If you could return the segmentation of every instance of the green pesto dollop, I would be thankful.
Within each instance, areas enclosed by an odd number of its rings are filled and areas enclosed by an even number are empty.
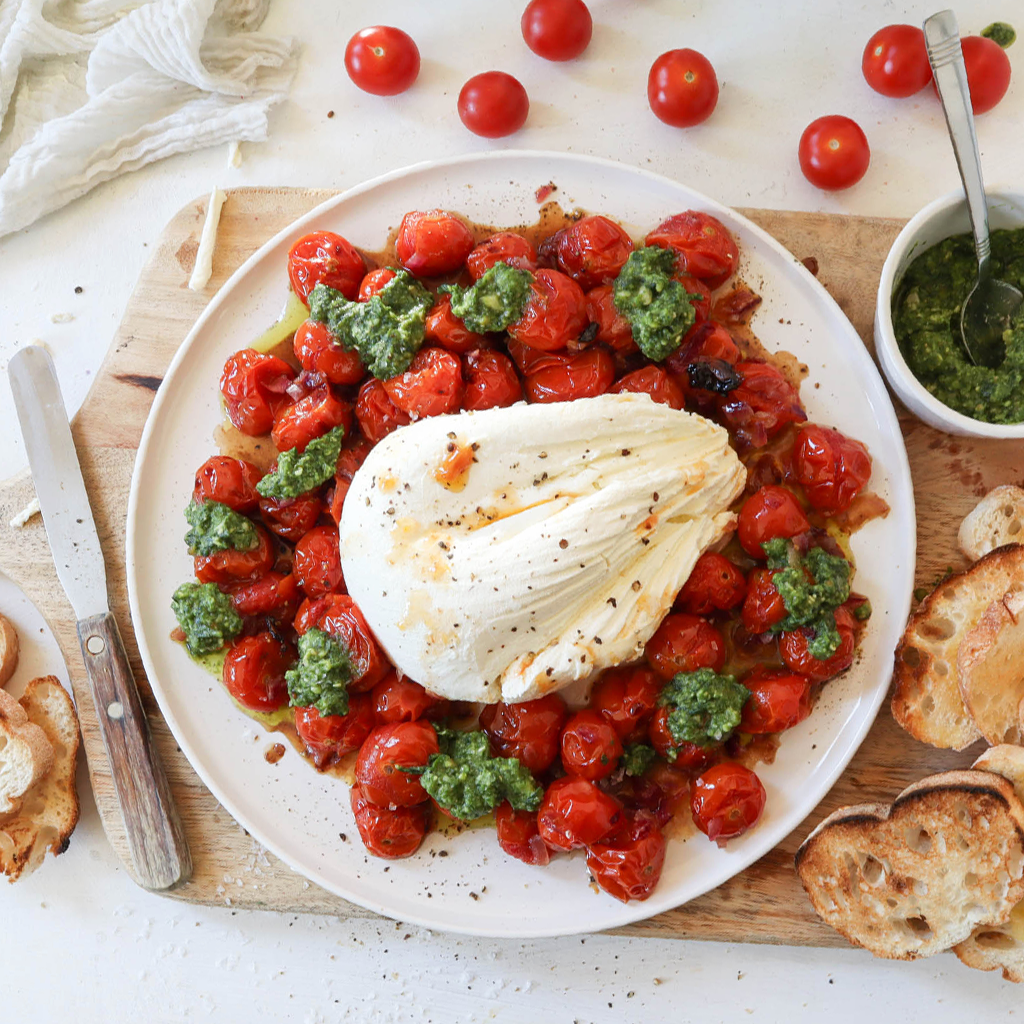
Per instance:
[[[530,298],[533,275],[527,271],[513,267],[503,261],[493,265],[469,288],[457,284],[443,285],[440,290],[451,294],[451,312],[461,320],[469,330],[479,333],[503,331],[521,318]]]
[[[431,755],[426,766],[418,770],[424,790],[443,808],[459,820],[471,821],[493,810],[500,803],[506,799],[516,810],[536,811],[540,804],[544,790],[517,758],[491,757],[488,736],[483,731],[461,732],[440,727],[437,731],[441,753]]]
[[[345,349],[357,351],[364,367],[377,378],[386,379],[405,372],[424,341],[426,316],[435,301],[432,293],[406,271],[401,270],[366,302],[350,301],[340,292],[321,283],[317,284],[309,296],[310,318],[324,323]]]
[[[195,658],[213,653],[226,645],[242,631],[243,623],[229,596],[221,592],[215,583],[188,582],[178,587],[172,597],[172,609],[184,634],[187,648]]]
[[[279,455],[276,469],[262,478],[256,485],[257,492],[263,496],[279,499],[295,498],[310,491],[334,476],[344,436],[344,428],[340,425],[320,437],[311,441],[302,453],[293,448]]]
[[[998,44],[1001,48],[1006,49],[1016,41],[1016,33],[1013,27],[1006,23],[997,21],[986,27],[981,33],[982,36],[991,39]]]
[[[259,537],[252,521],[224,504],[213,500],[204,500],[200,505],[192,501],[186,508],[184,514],[190,526],[184,538],[190,554],[207,556],[217,551],[229,549],[248,551],[259,545]]]
[[[298,639],[299,660],[295,667],[286,671],[285,676],[291,707],[315,707],[321,716],[347,714],[349,709],[348,686],[355,674],[350,652],[339,639],[317,628],[311,628]]]
[[[673,250],[654,246],[647,246],[633,250],[613,284],[613,301],[616,308],[630,323],[633,337],[642,352],[651,360],[662,361],[678,349],[683,337],[696,320],[692,299],[701,297],[690,293],[672,276],[676,273],[677,257]]]
[[[619,764],[624,770],[625,775],[634,777],[643,775],[651,766],[656,759],[657,755],[653,747],[640,741],[626,745]]]
[[[743,706],[751,692],[730,675],[720,674],[705,666],[693,672],[676,674],[664,687],[658,701],[659,705],[670,709],[665,723],[675,743],[690,742],[702,747],[723,741],[730,736],[740,723]]]
[[[949,237],[916,257],[910,264],[894,295],[892,306],[895,337],[909,368],[926,389],[945,405],[972,418],[991,423],[1006,424],[1024,422],[1024,306],[1019,310],[1004,337],[1005,355],[995,368],[970,363],[952,326],[958,323],[961,306],[973,286],[978,266],[972,236],[965,234]],[[992,275],[1024,290],[1024,228],[991,232]]]

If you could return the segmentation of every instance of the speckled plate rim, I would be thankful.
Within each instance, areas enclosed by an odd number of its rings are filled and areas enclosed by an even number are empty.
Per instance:
[[[201,315],[173,359],[147,419],[134,468],[127,518],[126,559],[130,606],[143,663],[161,711],[184,754],[212,793],[246,830],[290,867],[333,893],[380,914],[423,926],[476,935],[518,938],[566,935],[620,927],[678,906],[720,885],[772,849],[801,823],[833,785],[867,734],[888,689],[892,652],[910,607],[916,544],[913,492],[902,433],[879,373],[848,319],[816,279],[766,232],[728,208],[668,178],[611,161],[574,154],[498,151],[416,164],[379,177],[339,194],[291,224],[254,253],[226,282]],[[226,734],[242,717],[217,682],[191,663],[171,639],[170,585],[159,584],[170,562],[180,567],[178,582],[186,578],[178,508],[191,489],[185,480],[214,448],[208,434],[201,456],[191,459],[186,445],[161,446],[162,431],[178,404],[189,403],[189,423],[208,413],[210,432],[219,418],[208,378],[187,389],[189,364],[212,358],[196,342],[213,332],[221,359],[247,342],[229,345],[216,331],[244,329],[247,340],[259,333],[244,302],[259,298],[254,282],[271,253],[312,225],[342,230],[346,206],[357,212],[368,194],[422,188],[411,208],[438,205],[445,190],[473,188],[474,178],[494,178],[499,169],[519,191],[554,179],[562,187],[561,198],[630,222],[621,208],[663,197],[662,216],[690,207],[704,209],[723,220],[740,238],[741,259],[772,266],[773,275],[752,283],[766,295],[764,313],[754,326],[769,348],[787,348],[812,367],[802,393],[814,419],[848,429],[870,444],[877,468],[871,484],[890,502],[891,515],[870,524],[854,538],[859,590],[871,596],[876,612],[854,669],[828,686],[815,714],[788,734],[774,763],[761,772],[770,800],[759,827],[720,850],[699,835],[670,842],[663,880],[648,902],[621,904],[588,888],[581,856],[558,858],[541,871],[505,857],[483,830],[471,830],[453,841],[431,835],[417,857],[388,863],[352,854],[351,843],[319,845],[313,832],[296,832],[296,818],[267,816],[264,805],[295,780],[288,770],[259,786],[255,798],[249,770],[259,769],[251,755],[244,763],[225,760],[241,744]],[[338,780],[316,774],[298,755],[306,827],[312,828],[309,807],[331,812],[331,829],[354,828],[347,799],[339,800]],[[795,322],[812,310],[825,337],[794,343],[792,334],[776,345],[783,322]],[[771,300],[775,272],[801,300],[796,307],[776,307]],[[204,719],[215,722],[231,751],[200,742]],[[177,477],[173,513],[155,507],[171,476]],[[595,179],[617,182],[611,196],[590,183]],[[255,726],[247,718],[243,730],[250,754]],[[147,555],[171,543],[166,559]],[[464,209],[480,192],[463,191]],[[352,236],[355,243],[369,247],[374,240]],[[484,884],[492,888],[486,901],[478,896]],[[856,429],[867,413],[871,430]],[[388,230],[382,222],[377,245]],[[174,460],[188,461],[186,473]],[[437,858],[442,843],[449,856]],[[630,200],[635,189],[646,198]]]

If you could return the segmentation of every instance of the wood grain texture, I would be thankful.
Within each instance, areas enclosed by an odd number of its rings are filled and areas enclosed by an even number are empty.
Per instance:
[[[263,851],[214,799],[177,748],[157,708],[142,669],[128,615],[124,562],[124,534],[127,497],[135,451],[155,390],[178,346],[210,297],[236,267],[273,234],[332,194],[325,191],[282,189],[238,189],[229,193],[222,213],[211,282],[201,294],[186,289],[205,213],[205,199],[189,204],[167,226],[141,276],[102,369],[73,427],[107,562],[113,608],[192,851],[193,879],[169,896],[202,903],[353,916],[373,916],[315,887]],[[934,750],[910,739],[895,724],[886,707],[846,772],[824,801],[787,840],[743,873],[685,907],[621,930],[634,935],[840,946],[846,943],[815,917],[792,868],[792,857],[800,841],[823,816],[843,804],[890,799],[913,780],[936,771],[968,765],[976,752],[953,753]],[[911,461],[918,515],[918,585],[929,586],[949,567],[964,564],[955,546],[956,526],[984,492],[999,483],[1024,481],[1024,445],[950,438],[906,416],[901,420]],[[0,566],[23,586],[47,617],[65,653],[78,699],[93,789],[106,832],[122,860],[128,862],[124,832],[86,683],[71,610],[57,581],[39,517],[15,532],[6,524],[33,496],[26,476],[0,484]],[[817,259],[820,277],[871,349],[873,309],[882,260],[901,225],[899,221],[744,209],[744,213],[781,241],[796,257]]]

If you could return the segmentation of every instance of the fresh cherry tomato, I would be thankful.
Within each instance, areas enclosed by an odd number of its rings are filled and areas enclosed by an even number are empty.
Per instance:
[[[592,20],[589,10],[583,0],[531,0],[522,15],[521,26],[523,37],[528,47],[539,56],[552,61],[567,61],[577,57],[587,48],[592,36]]]
[[[620,738],[629,741],[635,741],[644,737],[646,727],[656,708],[662,682],[652,670],[642,666],[612,668],[603,673],[593,687],[590,698],[590,708],[599,713],[611,724]]]
[[[677,596],[674,606],[676,610],[696,615],[709,615],[716,611],[728,611],[742,603],[748,589],[743,574],[738,567],[724,556],[715,552],[705,552],[699,557],[689,577]]]
[[[792,458],[794,476],[803,487],[812,506],[829,517],[848,509],[854,498],[866,484],[871,474],[871,459],[865,446],[860,442],[849,438],[838,431],[815,425],[803,426],[797,437]]]
[[[222,676],[224,684],[233,697],[245,708],[261,712],[275,711],[288,703],[288,694],[284,672],[293,665],[296,659],[295,651],[291,646],[269,632],[243,637],[234,642],[225,657]]]
[[[248,551],[241,551],[230,548],[218,551],[206,556],[198,555],[194,557],[194,570],[196,578],[203,583],[212,582],[225,585],[254,580],[264,575],[273,568],[276,558],[273,545],[266,530],[257,524],[256,529],[258,542],[256,547]]]
[[[349,710],[346,714],[321,716],[315,707],[300,707],[295,710],[295,731],[319,770],[361,747],[372,731],[375,725],[373,702],[368,694],[352,694],[349,699]]]
[[[538,826],[541,837],[548,846],[560,850],[569,850],[599,842],[613,832],[623,819],[623,808],[619,801],[586,779],[573,776],[567,776],[554,781],[545,793],[538,811]]]
[[[230,586],[229,591],[234,608],[241,616],[254,617],[275,614],[275,618],[292,619],[299,604],[298,584],[294,575],[272,570],[255,581]]]
[[[1004,96],[1009,86],[1011,74],[1011,67],[1007,54],[994,40],[979,36],[969,36],[961,38],[961,43],[974,115],[984,113],[996,106]]]
[[[419,684],[407,678],[399,679],[397,673],[392,670],[371,691],[373,708],[378,722],[384,724],[418,720],[439,703],[438,698],[433,697]]]
[[[615,727],[596,710],[582,710],[570,716],[561,734],[561,753],[563,766],[568,774],[596,781],[606,777],[615,769],[623,752],[623,747]]]
[[[306,533],[295,545],[293,571],[304,592],[311,598],[316,598],[344,586],[337,529],[330,526],[318,526]]]
[[[731,762],[724,762],[711,767],[695,780],[691,796],[691,809],[695,825],[712,840],[720,843],[738,836],[754,825],[761,816],[766,798],[764,787],[755,773],[742,765]]]
[[[399,427],[411,422],[409,415],[395,407],[382,382],[375,378],[371,378],[362,385],[358,393],[355,409],[355,415],[362,433],[374,445]]]
[[[336,343],[325,324],[312,320],[306,320],[295,332],[293,344],[294,353],[304,370],[321,373],[331,384],[346,385],[358,383],[366,375],[359,356],[356,351],[347,351]]]
[[[559,752],[561,729],[566,717],[566,703],[556,694],[549,694],[541,698],[514,704],[495,703],[487,705],[480,714],[479,723],[489,736],[495,756],[518,758],[521,764],[534,774],[542,773],[552,764]]]
[[[587,323],[585,295],[579,285],[566,275],[554,270],[542,269],[536,272],[531,287],[531,294],[523,314],[508,330],[510,337],[541,351],[551,351],[563,349],[569,341],[576,339]]]
[[[622,902],[647,900],[660,879],[665,857],[666,841],[655,816],[650,812],[641,810],[632,814],[627,827],[609,839],[589,846],[587,852],[587,866],[594,879],[603,890]]]
[[[495,816],[497,839],[502,850],[509,855],[530,865],[544,866],[550,862],[550,851],[540,836],[535,812],[514,810],[506,800],[496,807]]]
[[[387,859],[398,859],[410,856],[419,848],[428,829],[429,804],[422,804],[412,807],[400,807],[392,809],[378,806],[366,799],[359,785],[353,785],[350,794],[351,804],[360,838],[371,855]]]
[[[460,268],[474,246],[473,236],[468,227],[460,219],[444,210],[434,209],[427,211],[411,211],[403,217],[396,239],[396,253],[402,266],[415,276],[435,276],[450,273]]]
[[[793,493],[786,488],[776,485],[766,485],[753,494],[744,504],[738,516],[737,533],[740,542],[745,551],[754,558],[765,559],[763,543],[778,537],[791,538],[810,529],[810,525],[804,512]]]
[[[458,356],[439,348],[430,347],[420,350],[413,359],[407,371],[385,381],[384,388],[395,407],[405,413],[418,419],[453,412],[459,409],[463,391],[462,366]]]
[[[796,390],[774,367],[762,362],[740,362],[734,367],[742,378],[742,384],[717,399],[717,408],[720,419],[740,443],[751,448],[763,447],[772,436],[788,423],[805,421],[807,417]]]
[[[250,436],[259,436],[270,432],[277,410],[291,401],[285,392],[294,379],[294,371],[284,360],[249,349],[243,349],[229,357],[225,363],[219,385],[229,420],[239,431]]]
[[[400,769],[425,765],[432,754],[439,753],[439,746],[435,730],[429,723],[421,721],[395,723],[378,727],[361,746],[355,769],[355,776],[366,798],[372,803],[382,806],[410,807],[429,799],[417,774],[406,772]]]
[[[526,121],[529,111],[529,98],[525,89],[517,79],[507,73],[498,71],[489,71],[471,77],[463,86],[458,97],[458,112],[464,126],[475,134],[488,138],[498,138],[512,134],[522,128]]]
[[[255,485],[262,477],[262,471],[253,464],[243,460],[217,455],[206,460],[196,473],[192,500],[200,505],[206,500],[219,502],[240,513],[251,512],[257,505],[260,498]]]
[[[805,719],[810,713],[811,680],[787,669],[767,669],[759,665],[742,682],[752,693],[744,705],[739,731],[753,735],[778,733],[794,726]]]
[[[720,672],[724,664],[726,653],[725,642],[721,632],[703,618],[685,613],[675,613],[667,616],[646,645],[645,654],[653,669],[664,679],[670,679],[678,673],[690,673],[704,666]]]
[[[836,622],[840,637],[840,644],[832,656],[823,661],[814,657],[808,650],[809,637],[807,628],[782,633],[779,642],[780,653],[785,664],[792,670],[810,678],[814,682],[823,682],[846,670],[852,663],[855,646],[855,621],[844,605],[835,610]]]
[[[350,693],[357,693],[369,690],[386,675],[391,666],[354,600],[347,595],[333,593],[325,596],[324,601],[315,620],[317,627],[340,639],[349,652],[358,675],[351,681],[348,688]],[[301,607],[298,615],[303,615]]]
[[[507,407],[522,399],[522,387],[511,360],[499,352],[484,349],[468,353],[465,357],[465,374],[466,382],[463,394],[462,409],[475,411],[498,407]]]
[[[302,453],[310,442],[338,426],[342,426],[347,434],[351,429],[353,410],[351,403],[343,401],[335,396],[329,388],[323,387],[312,392],[293,404],[283,408],[275,418],[272,433],[272,441],[280,453],[293,448]]]
[[[375,95],[391,96],[405,91],[416,81],[420,68],[420,54],[415,42],[408,34],[397,28],[386,26],[375,26],[360,30],[352,36],[346,47],[344,61],[349,77],[359,89]]]
[[[276,534],[294,544],[315,526],[324,507],[319,497],[311,493],[294,498],[284,499],[270,498],[261,496],[259,504],[264,523]]]
[[[397,276],[397,271],[389,267],[382,267],[369,271],[363,278],[359,286],[358,301],[365,302],[383,289],[386,284]]]
[[[718,747],[702,747],[688,741],[677,742],[671,734],[668,725],[669,707],[660,707],[655,712],[650,724],[649,734],[651,744],[659,755],[678,768],[690,770],[700,770],[707,766],[712,760]]]
[[[614,304],[612,285],[602,285],[588,291],[585,296],[585,307],[587,318],[598,327],[594,341],[605,343],[615,351],[625,354],[637,352],[638,348],[633,338],[630,323],[617,309]]]
[[[452,313],[450,296],[446,294],[438,297],[438,300],[427,315],[425,325],[425,334],[427,339],[454,353],[461,354],[487,345],[487,340],[485,336],[469,330],[462,321]]]
[[[773,582],[775,572],[767,569],[756,569],[751,572],[748,582],[748,588],[741,615],[743,627],[751,634],[762,634],[784,619],[787,613],[783,600]]]
[[[618,275],[633,249],[633,241],[620,225],[601,215],[586,216],[559,232],[556,250],[559,269],[578,283],[582,289],[587,290],[611,281]]]
[[[716,107],[719,94],[719,85],[713,66],[702,54],[692,49],[686,48],[668,51],[656,59],[649,72],[647,90],[650,108],[660,120],[674,127],[688,127],[701,123],[709,117]]]
[[[501,261],[515,268],[532,272],[537,268],[537,252],[533,245],[521,235],[511,232],[499,232],[479,243],[470,253],[466,260],[466,265],[471,277],[476,281],[492,266]]]
[[[730,233],[721,222],[709,214],[691,210],[669,217],[646,236],[645,245],[672,249],[679,255],[678,272],[688,274],[704,282],[712,289],[719,287],[737,270],[739,256],[738,248]]]
[[[884,27],[873,34],[864,50],[862,60],[862,71],[867,82],[872,89],[888,97],[901,98],[910,96],[920,91],[932,80],[932,74],[922,29],[916,26],[901,24],[895,24]]]
[[[684,406],[683,392],[673,378],[660,366],[650,364],[621,377],[610,389],[610,393],[629,393],[648,394],[654,402],[667,405],[672,409],[681,410]]]
[[[832,191],[850,188],[864,177],[870,163],[870,149],[866,136],[858,124],[850,118],[842,115],[828,115],[812,121],[803,132],[799,145],[799,162],[804,175],[811,184],[821,189]]]
[[[362,256],[346,239],[334,233],[323,231],[304,236],[296,241],[289,252],[288,261],[288,271],[292,289],[303,302],[308,304],[308,296],[317,283],[321,283],[339,291],[348,299],[353,300],[357,297],[359,286],[365,272],[365,266]]]
[[[527,375],[523,385],[529,402],[558,402],[598,396],[608,391],[615,378],[615,363],[610,353],[602,347],[598,346],[581,351],[573,356],[562,356],[555,362]]]

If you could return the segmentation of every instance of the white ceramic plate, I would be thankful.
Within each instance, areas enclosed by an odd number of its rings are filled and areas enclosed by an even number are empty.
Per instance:
[[[681,184],[621,164],[564,154],[496,152],[396,171],[332,199],[272,239],[234,274],[208,306],[175,357],[155,400],[138,453],[128,511],[127,560],[131,609],[145,667],[164,716],[186,756],[217,798],[247,830],[293,868],[337,895],[393,918],[454,931],[507,937],[559,935],[617,927],[677,906],[721,884],[771,849],[801,822],[833,784],[867,733],[887,689],[895,644],[908,612],[915,559],[914,503],[906,455],[895,415],[880,377],[856,333],[833,300],[796,259],[750,221]],[[670,844],[662,880],[649,901],[625,905],[589,887],[583,854],[556,858],[546,869],[531,868],[502,854],[491,829],[472,830],[452,839],[432,834],[415,857],[390,863],[372,858],[361,847],[349,807],[348,787],[332,776],[320,776],[292,750],[274,767],[263,756],[272,739],[235,708],[224,690],[172,641],[171,592],[192,576],[192,564],[182,541],[194,470],[214,451],[213,432],[220,419],[218,379],[225,358],[257,337],[278,315],[287,297],[286,256],[292,240],[313,229],[330,229],[369,249],[379,248],[407,210],[446,207],[479,222],[510,226],[537,219],[536,188],[553,180],[561,205],[608,214],[641,235],[669,215],[690,208],[710,211],[735,233],[741,252],[740,273],[765,299],[752,324],[769,349],[788,349],[811,368],[801,392],[811,419],[843,429],[867,444],[875,460],[871,487],[887,500],[893,512],[856,534],[857,590],[870,597],[875,612],[853,670],[827,686],[813,716],[786,735],[774,764],[759,771],[769,798],[759,827],[721,850],[700,834]]]

